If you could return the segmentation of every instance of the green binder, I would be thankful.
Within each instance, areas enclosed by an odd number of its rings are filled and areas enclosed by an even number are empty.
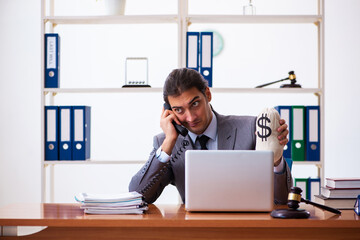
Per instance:
[[[292,160],[295,161],[304,161],[305,159],[305,127],[306,129],[305,122],[305,107],[303,106],[292,106],[292,116],[291,137],[291,150]]]
[[[302,189],[302,193],[301,194],[302,198],[307,199],[308,191],[308,178],[295,178],[294,184],[295,186],[300,188]]]

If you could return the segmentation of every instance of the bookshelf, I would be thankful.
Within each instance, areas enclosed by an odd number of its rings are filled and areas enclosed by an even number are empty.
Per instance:
[[[317,87],[296,89],[264,88],[257,89],[253,88],[229,87],[214,87],[210,90],[216,94],[255,94],[260,96],[269,95],[295,94],[311,98],[315,97],[318,104],[321,108],[320,116],[321,120],[320,138],[321,142],[321,160],[317,162],[307,162],[295,161],[293,166],[300,165],[310,165],[316,167],[318,175],[323,183],[324,179],[324,60],[324,0],[313,0],[318,2],[317,14],[309,15],[243,15],[240,10],[239,15],[227,14],[222,15],[216,14],[211,14],[197,15],[189,14],[188,5],[191,0],[177,0],[177,14],[151,15],[95,16],[58,16],[54,14],[54,0],[41,0],[41,72],[44,73],[44,33],[56,32],[56,27],[62,25],[78,25],[83,26],[135,24],[174,24],[177,29],[177,46],[177,67],[184,67],[186,64],[186,33],[189,29],[189,25],[204,24],[267,24],[271,25],[286,24],[308,24],[315,25],[317,29],[317,67],[318,71],[317,82]],[[100,164],[109,165],[142,164],[146,162],[146,159],[131,160],[119,160],[93,159],[85,161],[45,161],[44,157],[44,106],[49,105],[54,105],[57,96],[83,94],[96,96],[111,94],[128,94],[135,97],[139,94],[147,94],[152,93],[161,94],[162,88],[157,86],[150,88],[95,87],[93,88],[72,87],[58,88],[44,88],[44,76],[42,73],[41,86],[42,95],[41,100],[41,137],[42,142],[41,149],[41,180],[42,186],[41,190],[43,202],[54,202],[54,172],[57,165],[92,165]],[[45,190],[50,188],[50,193]],[[45,171],[48,167],[49,171]]]

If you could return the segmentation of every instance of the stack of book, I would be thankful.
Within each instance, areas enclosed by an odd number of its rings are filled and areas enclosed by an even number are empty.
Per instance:
[[[315,195],[315,202],[321,204],[339,209],[353,209],[358,195],[360,195],[360,178],[326,178],[326,186],[321,188],[321,195]]]
[[[81,193],[75,196],[75,200],[81,203],[81,208],[84,209],[84,212],[90,214],[142,214],[148,209],[147,205],[143,200],[143,196],[136,192],[127,192],[129,193],[113,194],[95,194]]]

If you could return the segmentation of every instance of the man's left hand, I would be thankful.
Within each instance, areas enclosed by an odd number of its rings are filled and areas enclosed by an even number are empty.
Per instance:
[[[279,121],[280,125],[277,130],[277,131],[279,134],[277,138],[278,138],[280,144],[284,146],[288,143],[289,140],[288,140],[287,136],[289,132],[287,128],[288,128],[288,125],[287,125],[285,120],[284,119],[280,119]]]

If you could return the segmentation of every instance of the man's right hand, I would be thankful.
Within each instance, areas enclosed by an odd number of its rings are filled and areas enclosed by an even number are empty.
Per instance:
[[[174,111],[168,110],[163,108],[160,120],[160,126],[163,131],[165,135],[165,138],[163,143],[161,146],[162,151],[166,152],[169,156],[171,155],[173,147],[175,146],[176,140],[178,136],[178,134],[172,122],[174,121],[178,124],[181,125],[180,121],[177,118],[173,112]]]

